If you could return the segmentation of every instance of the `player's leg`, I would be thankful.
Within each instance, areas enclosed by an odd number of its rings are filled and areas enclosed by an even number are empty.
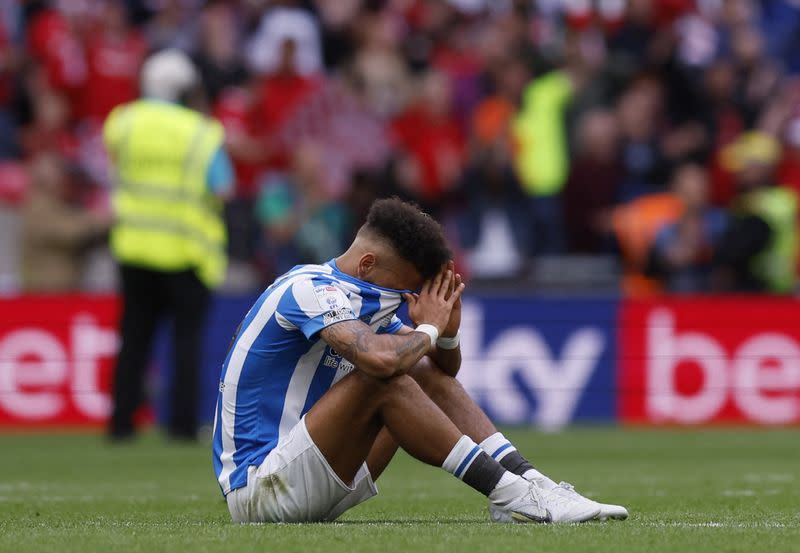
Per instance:
[[[553,484],[543,486],[549,488],[556,484],[537,471],[498,431],[485,413],[468,394],[457,379],[441,371],[431,358],[425,356],[409,373],[425,392],[453,422],[460,430],[481,445],[482,449],[503,465],[506,469],[527,479],[544,478]]]
[[[496,428],[485,413],[467,393],[459,381],[443,372],[430,357],[424,356],[408,374],[416,381],[425,392],[462,432],[478,443],[497,432]]]
[[[392,435],[388,428],[383,427],[374,442],[365,462],[373,479],[376,481],[388,466],[399,448],[399,445]]]
[[[123,310],[120,324],[121,346],[118,354],[114,371],[113,394],[113,411],[110,419],[109,436],[113,439],[123,439],[134,435],[133,416],[142,399],[144,373],[150,352],[160,311],[158,288],[151,271],[128,266],[120,266],[120,274],[123,296]]]
[[[377,440],[390,444],[389,436],[414,457],[426,463],[443,468],[488,497],[495,505],[521,520],[543,521],[548,517],[547,512],[540,504],[536,489],[528,485],[526,481],[504,469],[479,448],[472,439],[462,433],[423,391],[411,377],[404,375],[385,380],[376,379],[356,370],[330,389],[314,406],[304,420],[311,438],[337,476],[344,482],[351,482],[370,454],[375,459],[376,452],[387,454],[383,467],[395,449],[384,450],[380,442],[375,450]]]
[[[483,411],[469,396],[458,381],[442,372],[429,357],[424,356],[408,374],[414,379],[426,394],[440,408],[462,433],[479,443],[498,431]],[[367,464],[374,479],[378,478],[388,465],[399,446],[388,429],[383,429],[376,440],[367,460]]]
[[[454,423],[460,430],[477,442],[484,451],[509,471],[535,483],[542,488],[569,499],[580,502],[594,503],[575,492],[571,485],[564,483],[558,484],[535,468],[493,424],[482,410],[467,393],[457,379],[441,371],[427,355],[409,373],[420,385],[426,393]],[[621,506],[597,503],[600,509],[600,518],[628,518],[627,510]],[[389,445],[383,445],[388,451]]]
[[[367,458],[384,426],[396,441],[414,457],[429,464],[441,465],[462,434],[450,420],[419,388],[410,378],[403,376],[382,380],[371,377],[359,371],[354,371],[327,391],[306,416],[306,423],[310,435],[332,468],[345,482],[350,481]]]

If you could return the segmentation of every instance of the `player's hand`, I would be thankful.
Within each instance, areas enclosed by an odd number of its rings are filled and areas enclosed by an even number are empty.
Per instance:
[[[443,331],[441,336],[450,338],[456,335],[460,327],[462,306],[461,296],[460,293],[452,308],[449,321]],[[461,275],[455,272],[454,262],[452,260],[448,262],[447,268],[454,273],[454,277],[451,281],[447,298],[449,299],[456,289],[460,287],[463,291],[463,284]]]
[[[434,277],[424,283],[419,294],[404,294],[404,298],[407,302],[409,316],[415,325],[424,324],[430,324],[436,327],[442,335],[450,320],[452,311],[455,304],[459,299],[464,288],[464,283],[457,286],[454,283],[455,276],[450,268],[446,267]]]

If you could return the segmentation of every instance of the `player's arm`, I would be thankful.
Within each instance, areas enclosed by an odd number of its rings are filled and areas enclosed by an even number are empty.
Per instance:
[[[460,369],[462,358],[460,345],[456,345],[453,349],[446,349],[435,346],[429,349],[427,354],[442,371],[451,376],[455,377]],[[414,329],[404,324],[394,335],[397,336],[404,336],[414,332]],[[445,334],[444,338],[451,338]]]
[[[377,334],[366,324],[357,320],[347,320],[323,328],[320,335],[325,342],[338,351],[358,368],[366,373],[379,378],[387,378],[407,371],[432,349],[431,336],[427,333],[413,330],[405,334]],[[454,276],[451,270],[446,269],[425,284],[419,295],[406,298],[409,303],[409,315],[420,324],[432,325],[441,334],[450,319],[451,312],[463,289],[463,285],[456,287],[453,282]]]
[[[426,333],[412,331],[405,335],[376,334],[368,325],[357,319],[336,323],[320,331],[322,339],[363,372],[378,378],[388,378],[396,374],[401,374],[415,365],[432,348],[430,338]]]
[[[442,371],[451,376],[455,377],[460,370],[462,359],[460,344],[451,349],[445,349],[441,347],[434,347],[429,354],[431,358]]]

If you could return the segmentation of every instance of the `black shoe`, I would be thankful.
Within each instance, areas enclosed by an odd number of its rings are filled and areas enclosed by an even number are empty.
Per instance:
[[[196,431],[176,430],[168,430],[168,438],[170,441],[182,443],[196,443],[198,440],[198,436]]]
[[[110,429],[106,436],[108,441],[113,444],[128,444],[133,442],[136,438],[136,434],[134,430],[130,429],[123,430],[115,429]]]

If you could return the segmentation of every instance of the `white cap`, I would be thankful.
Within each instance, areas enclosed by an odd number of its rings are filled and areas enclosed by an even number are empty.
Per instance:
[[[189,56],[179,49],[171,48],[159,52],[149,57],[143,64],[141,74],[141,85],[143,96],[169,101],[177,101],[183,93],[189,90],[197,84],[199,79],[198,73]]]

